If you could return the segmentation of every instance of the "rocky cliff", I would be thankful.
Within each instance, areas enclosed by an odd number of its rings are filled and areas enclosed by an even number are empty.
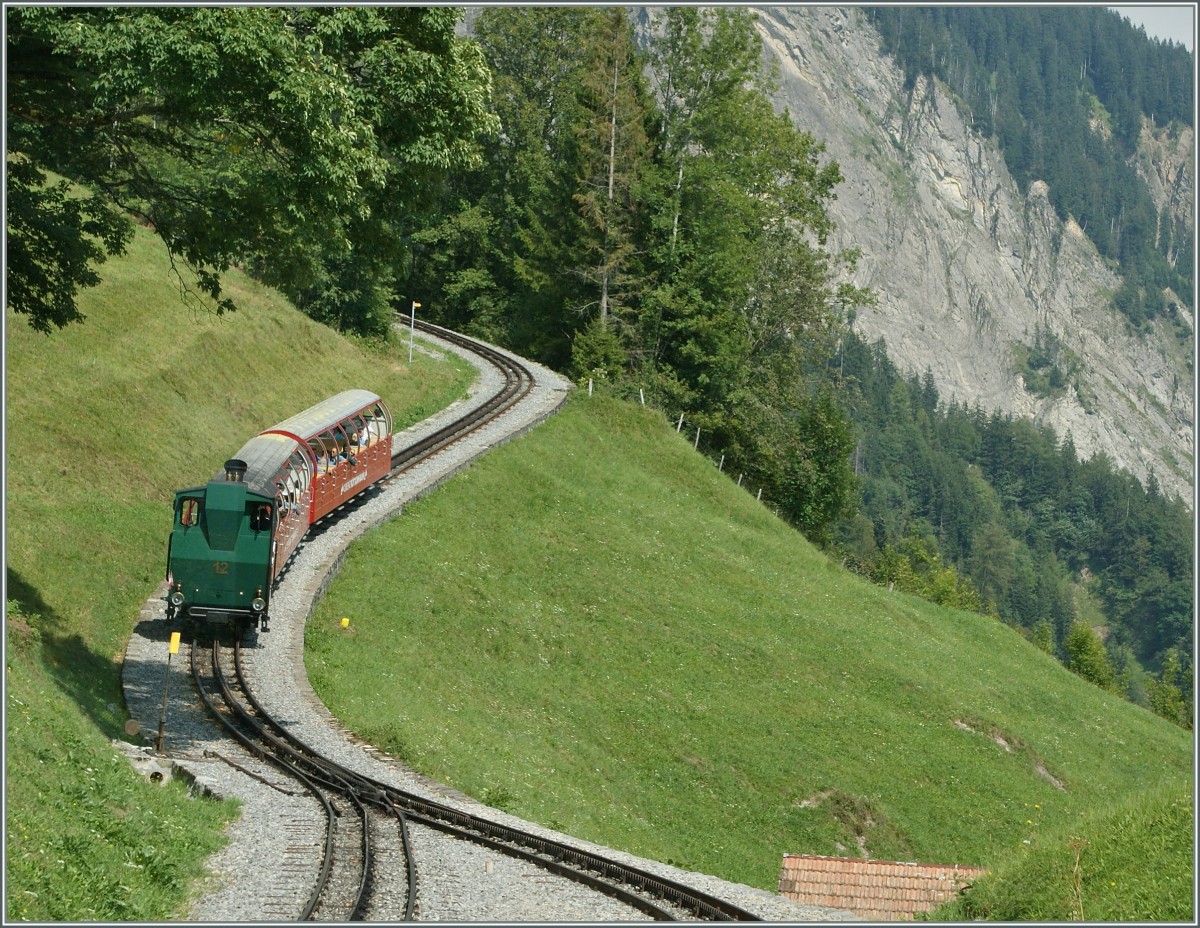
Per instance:
[[[932,371],[942,397],[1025,416],[1072,437],[1081,458],[1102,452],[1144,480],[1153,472],[1164,490],[1191,500],[1194,449],[1192,338],[1181,342],[1172,323],[1162,322],[1147,336],[1130,335],[1110,299],[1119,284],[1118,269],[1100,257],[1078,223],[1057,218],[1044,183],[1034,183],[1025,195],[1014,183],[993,143],[973,133],[952,95],[939,83],[922,80],[906,92],[901,71],[880,52],[878,35],[859,9],[766,7],[756,10],[766,53],[778,61],[781,85],[777,103],[791,111],[795,123],[825,143],[827,157],[837,161],[845,179],[830,210],[839,228],[832,247],[861,249],[855,283],[872,288],[879,304],[859,313],[854,326],[865,339],[885,338],[891,358],[907,373]],[[1191,128],[1174,138],[1148,130],[1139,167],[1165,210],[1184,210],[1193,225],[1194,171]],[[1022,346],[1031,346],[1039,329],[1056,337],[1067,385],[1044,396],[1028,388],[1021,372]]]

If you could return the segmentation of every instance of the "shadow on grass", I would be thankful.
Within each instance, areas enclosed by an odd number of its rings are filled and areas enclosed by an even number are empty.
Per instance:
[[[105,656],[94,652],[79,634],[64,633],[66,622],[43,598],[38,588],[28,582],[16,571],[6,567],[7,599],[17,603],[27,616],[40,616],[37,632],[40,639],[42,662],[46,671],[63,692],[97,728],[108,739],[125,737],[123,727],[125,715],[119,666]]]

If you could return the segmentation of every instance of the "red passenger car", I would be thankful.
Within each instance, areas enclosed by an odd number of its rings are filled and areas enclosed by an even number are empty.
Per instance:
[[[365,390],[348,390],[322,402],[261,433],[259,437],[278,435],[290,438],[307,451],[312,477],[308,502],[307,523],[312,524],[388,474],[391,467],[393,417],[379,396]]]
[[[231,621],[242,627],[255,621],[266,631],[273,583],[303,539],[310,525],[388,475],[391,465],[393,419],[379,396],[364,390],[349,390],[322,402],[250,439],[207,485],[177,491],[173,527],[168,549],[168,620],[180,612],[197,620]]]

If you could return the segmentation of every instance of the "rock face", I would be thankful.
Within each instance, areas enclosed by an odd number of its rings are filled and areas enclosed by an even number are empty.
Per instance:
[[[1079,225],[1056,217],[1045,182],[1035,182],[1024,196],[1010,176],[995,145],[972,132],[954,100],[939,83],[922,80],[908,93],[899,68],[879,51],[879,36],[860,10],[823,7],[756,9],[766,54],[778,61],[781,83],[777,103],[790,111],[795,124],[825,143],[827,157],[838,162],[844,178],[830,211],[839,228],[831,247],[861,249],[855,283],[875,291],[879,305],[860,311],[854,327],[868,341],[885,338],[891,359],[908,374],[932,371],[942,398],[1008,412],[1052,426],[1061,438],[1070,434],[1081,458],[1102,452],[1144,480],[1153,472],[1166,492],[1191,500],[1194,438],[1192,339],[1182,345],[1169,322],[1160,322],[1148,336],[1130,336],[1110,299],[1120,283],[1115,266],[1100,257]],[[1185,209],[1191,225],[1194,182],[1191,128],[1175,139],[1148,133],[1139,168],[1164,209]],[[1026,388],[1017,359],[1018,345],[1032,345],[1038,329],[1055,335],[1074,370],[1067,390],[1040,397]]]

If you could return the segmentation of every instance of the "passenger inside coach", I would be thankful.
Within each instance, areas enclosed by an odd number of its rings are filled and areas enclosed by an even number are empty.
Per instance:
[[[289,472],[285,480],[276,484],[279,492],[277,497],[278,501],[278,508],[281,523],[287,519],[293,511],[299,508],[298,495],[298,486],[293,473]]]

